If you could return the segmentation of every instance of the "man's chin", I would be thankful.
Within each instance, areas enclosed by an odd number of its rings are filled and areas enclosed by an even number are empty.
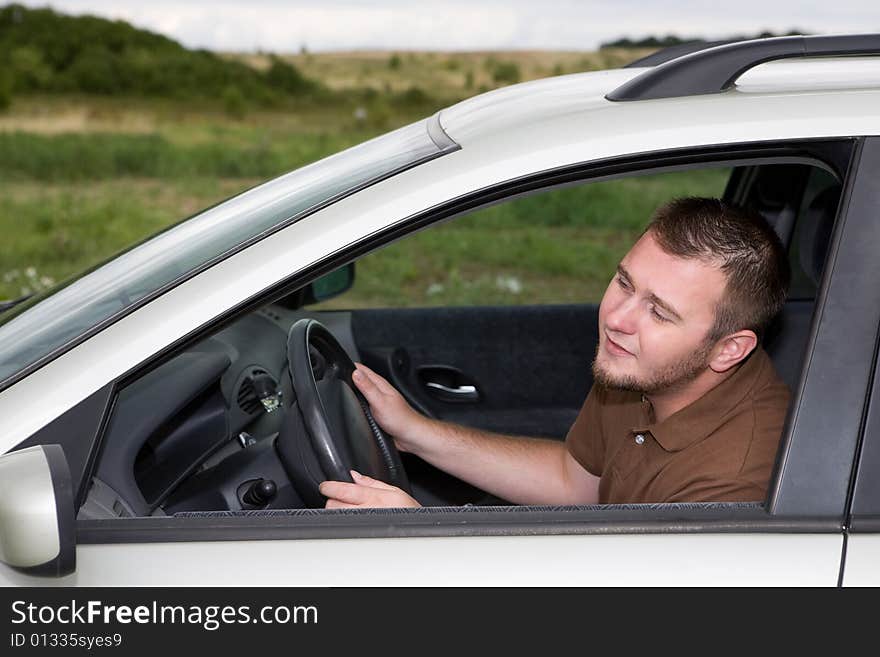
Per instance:
[[[597,360],[594,360],[592,365],[593,381],[606,389],[644,393],[644,383],[639,381],[630,375],[617,375],[608,371],[604,365]]]
[[[632,375],[615,373],[609,370],[609,364],[602,362],[601,357],[597,356],[592,363],[592,369],[594,382],[608,389],[640,393],[650,395],[682,388],[688,385],[703,371],[708,367],[706,349],[696,353],[690,358],[655,374],[652,378],[646,378],[638,379]]]

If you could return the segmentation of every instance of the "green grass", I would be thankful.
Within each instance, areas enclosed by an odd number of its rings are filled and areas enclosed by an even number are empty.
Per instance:
[[[730,170],[715,169],[662,174],[589,184],[547,192],[497,205],[425,230],[358,260],[355,286],[346,294],[320,305],[324,308],[335,308],[552,303],[578,303],[599,301],[618,263],[643,230],[655,208],[671,198],[684,195],[721,196]]]
[[[76,181],[81,180],[103,180],[124,177],[143,177],[161,179],[178,179],[182,177],[255,178],[271,178],[364,140],[369,135],[362,133],[351,133],[342,135],[312,134],[289,136],[285,139],[274,139],[269,131],[255,129],[247,136],[239,135],[240,131],[218,132],[216,139],[201,143],[177,144],[162,135],[79,134],[39,135],[20,132],[0,134],[0,177],[9,180]]]
[[[356,286],[343,296],[325,303],[326,307],[351,307],[576,302],[599,299],[616,264],[636,238],[655,207],[667,199],[685,194],[716,195],[722,193],[727,171],[718,169],[631,178],[551,191],[488,208],[418,233],[358,261]],[[260,179],[197,177],[173,179],[115,179],[82,183],[60,181],[49,185],[33,181],[0,183],[0,229],[5,238],[0,244],[0,298],[13,298],[30,291],[41,290],[87,268],[130,245],[214,203],[253,186]]]
[[[60,183],[47,186],[40,183],[3,181],[0,185],[0,233],[5,237],[0,243],[0,298],[11,298],[45,289],[104,260],[111,255],[199,210],[252,185],[254,181],[203,179],[171,181],[151,180],[116,180],[88,184]]]

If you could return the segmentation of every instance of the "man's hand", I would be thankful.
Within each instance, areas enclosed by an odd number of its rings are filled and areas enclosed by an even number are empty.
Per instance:
[[[346,508],[364,508],[417,507],[421,506],[416,500],[398,488],[351,470],[351,474],[355,483],[332,481],[325,481],[320,484],[319,489],[322,495],[328,498],[325,508],[329,509]]]
[[[414,451],[419,436],[429,434],[424,429],[428,420],[413,409],[398,391],[384,378],[361,363],[356,363],[356,369],[352,377],[354,383],[367,400],[371,413],[381,428],[394,438],[395,444],[400,451]]]

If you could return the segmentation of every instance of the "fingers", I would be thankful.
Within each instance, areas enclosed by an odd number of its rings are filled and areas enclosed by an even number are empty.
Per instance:
[[[355,504],[351,504],[343,502],[333,499],[328,499],[328,500],[325,506],[326,509],[332,509],[355,508],[359,508],[359,505]]]
[[[332,481],[324,481],[318,486],[321,494],[329,498],[354,505],[370,502],[370,491],[375,490],[403,492],[398,488],[351,470],[351,474],[355,483]]]
[[[368,487],[362,487],[356,484],[334,481],[324,481],[319,486],[320,493],[328,498],[354,505],[362,504],[366,502]]]
[[[357,387],[369,402],[371,399],[375,400],[377,395],[381,394],[379,389],[369,376],[359,370],[355,370],[352,375],[352,380]]]
[[[354,470],[349,470],[355,483],[382,490],[401,490],[396,487],[362,474]]]
[[[362,363],[356,362],[355,365],[358,371],[365,375],[368,380],[382,392],[386,394],[397,394],[396,390],[385,378],[378,374]]]
[[[329,481],[322,482],[319,487],[320,493],[329,499],[325,505],[327,509],[364,507],[373,508],[395,508],[420,506],[419,502],[398,488],[386,484],[352,471],[352,475],[356,478],[356,483]]]

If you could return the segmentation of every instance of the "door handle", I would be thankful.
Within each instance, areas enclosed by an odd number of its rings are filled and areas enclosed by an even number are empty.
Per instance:
[[[475,381],[454,367],[442,365],[426,365],[418,368],[418,378],[426,394],[439,401],[457,403],[475,403],[481,401],[481,395],[477,388]]]
[[[445,397],[448,395],[459,401],[479,401],[479,394],[475,386],[471,385],[461,385],[454,387],[450,387],[434,381],[426,381],[424,386],[442,394],[437,396]]]

